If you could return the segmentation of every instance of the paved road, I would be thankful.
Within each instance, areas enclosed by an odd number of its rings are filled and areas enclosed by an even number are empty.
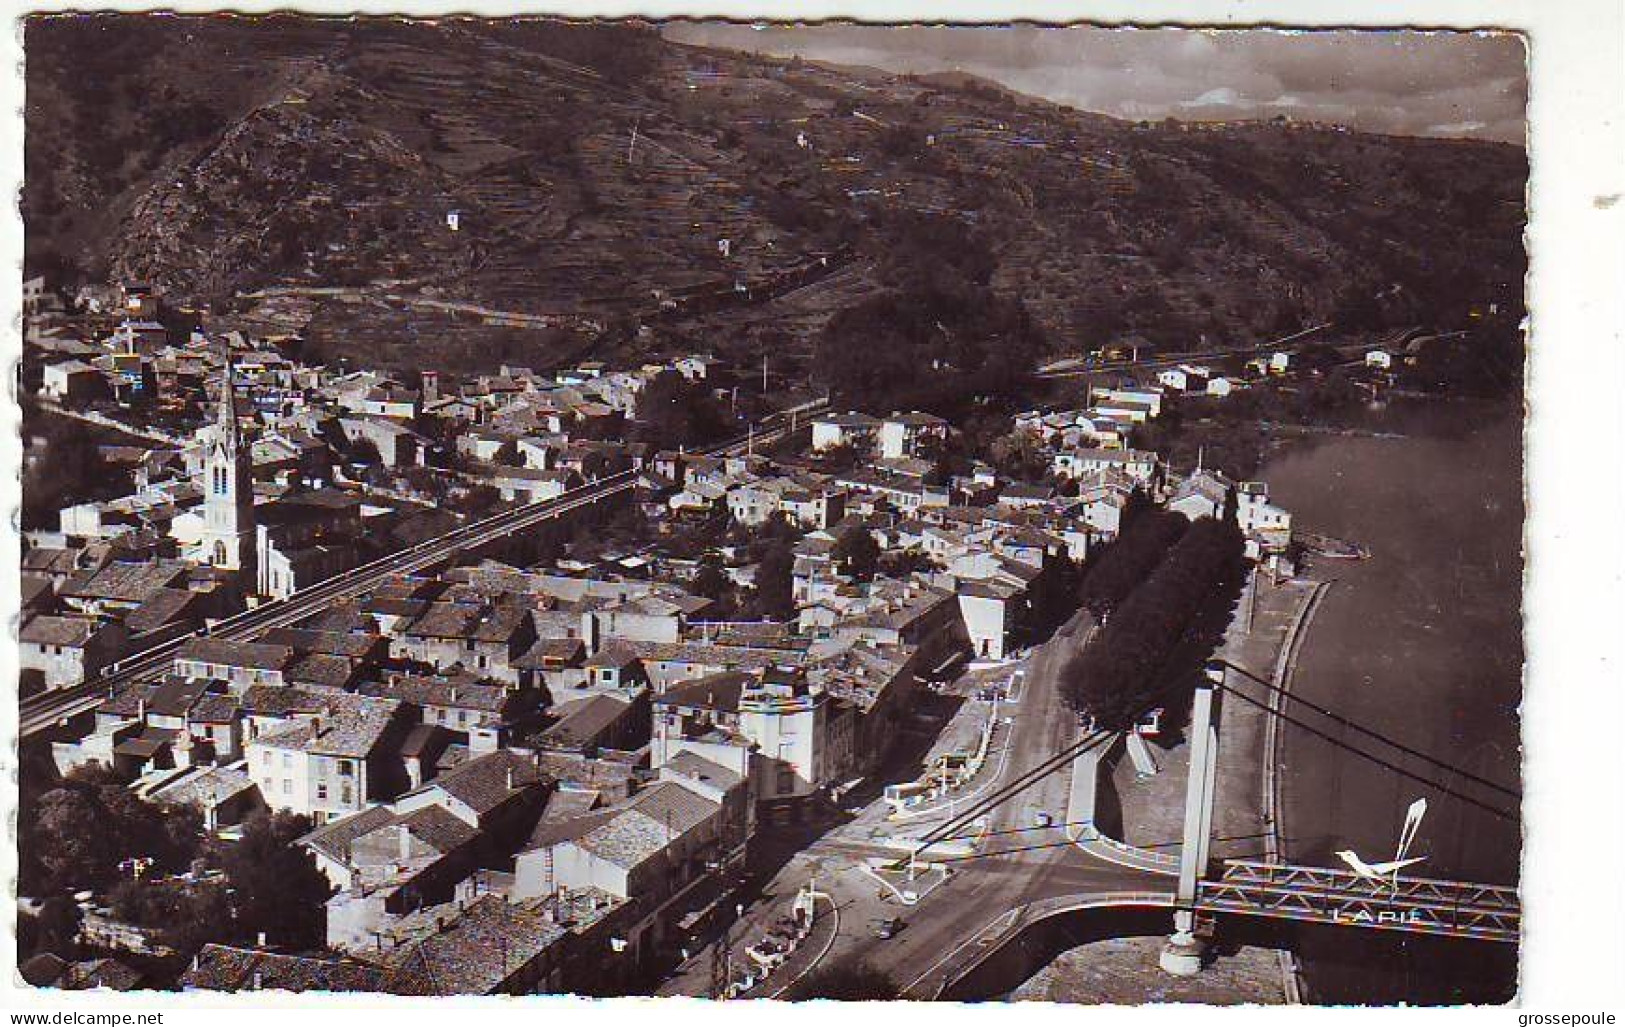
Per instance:
[[[1171,893],[1170,879],[1091,859],[1068,841],[1063,831],[1070,781],[1070,764],[992,810],[976,854],[956,857],[949,848],[928,851],[949,874],[933,888],[935,874],[923,877],[919,904],[908,906],[861,867],[871,858],[898,854],[878,844],[872,834],[880,826],[916,837],[925,831],[930,820],[887,823],[873,806],[852,822],[825,835],[796,856],[763,889],[772,898],[746,913],[747,924],[734,932],[740,948],[758,925],[782,913],[794,892],[816,874],[819,889],[829,893],[841,909],[841,929],[825,961],[861,958],[888,974],[913,997],[934,998],[947,978],[962,969],[978,942],[1009,923],[1011,911],[1059,896],[1131,892]],[[1021,701],[1010,710],[1012,749],[998,784],[1010,783],[1076,741],[1076,720],[1061,701],[1058,684],[1061,664],[1092,626],[1087,614],[1081,614],[1029,657]],[[660,994],[707,994],[709,949],[660,989]],[[889,940],[875,937],[874,920],[901,916],[908,926]],[[752,995],[771,995],[788,982],[774,978]],[[1054,826],[1040,827],[1033,822],[1038,809],[1049,814]]]

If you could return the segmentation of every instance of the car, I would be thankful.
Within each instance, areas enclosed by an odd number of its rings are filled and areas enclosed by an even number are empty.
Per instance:
[[[875,921],[873,925],[873,932],[875,937],[884,940],[892,938],[906,927],[906,922],[901,918],[894,917]]]

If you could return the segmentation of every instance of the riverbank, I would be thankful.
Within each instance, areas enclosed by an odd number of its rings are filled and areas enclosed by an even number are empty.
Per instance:
[[[1517,706],[1521,698],[1521,423],[1512,413],[1462,406],[1442,431],[1401,440],[1341,438],[1303,444],[1265,468],[1273,500],[1294,512],[1295,526],[1359,542],[1373,553],[1368,561],[1310,564],[1311,573],[1335,574],[1337,580],[1308,627],[1290,682],[1298,714],[1320,705],[1467,773],[1516,789],[1519,779]],[[1414,851],[1427,857],[1426,876],[1515,883],[1521,839],[1518,826],[1405,775],[1430,777],[1453,792],[1462,785],[1461,775],[1392,757],[1383,762],[1357,756],[1338,744],[1360,739],[1331,729],[1332,741],[1288,725],[1281,733],[1283,856],[1294,862],[1332,866],[1334,850],[1391,851],[1406,805],[1426,796],[1430,807]],[[1306,937],[1301,951],[1312,1002],[1503,1002],[1515,986],[1515,958],[1497,946],[1460,945],[1442,958],[1382,937]]]

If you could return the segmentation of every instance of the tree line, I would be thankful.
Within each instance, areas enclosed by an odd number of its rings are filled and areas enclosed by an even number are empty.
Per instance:
[[[1154,508],[1145,494],[1136,488],[1123,512],[1118,538],[1107,547],[1089,569],[1080,586],[1081,604],[1100,620],[1106,620],[1163,562],[1168,553],[1185,535],[1190,522],[1180,513]]]
[[[1148,578],[1130,592],[1086,646],[1069,660],[1060,673],[1063,699],[1072,710],[1094,717],[1100,727],[1126,731],[1157,698],[1169,658],[1176,652],[1205,605],[1227,585],[1237,580],[1244,566],[1242,535],[1233,521],[1203,517],[1189,526]]]

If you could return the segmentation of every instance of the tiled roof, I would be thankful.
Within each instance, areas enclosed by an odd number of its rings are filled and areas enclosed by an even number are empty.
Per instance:
[[[743,780],[742,776],[736,772],[689,750],[684,750],[663,764],[662,770],[669,768],[675,773],[694,780],[726,790],[732,788]]]
[[[202,637],[190,639],[181,649],[178,658],[197,662],[254,669],[277,670],[284,669],[293,658],[293,650],[286,646]]]
[[[159,589],[170,585],[186,572],[185,565],[179,561],[139,562],[141,563],[111,562],[100,568],[79,573],[63,585],[62,594],[66,596],[133,602],[143,602]]]
[[[172,680],[161,685],[153,691],[147,700],[147,714],[169,717],[186,717],[192,707],[207,689],[208,683],[201,681]]]
[[[332,821],[309,832],[296,841],[301,844],[318,851],[341,863],[348,864],[351,857],[351,846],[355,839],[394,821],[396,816],[385,807],[369,807],[343,819]]]
[[[599,736],[628,713],[630,702],[608,694],[602,693],[559,705],[554,711],[562,717],[540,735],[544,743],[565,748],[576,748],[594,743]]]
[[[569,932],[540,911],[509,904],[501,896],[485,895],[473,902],[448,929],[392,953],[389,960],[394,969],[389,990],[404,994],[435,995],[490,994],[500,989],[505,981]]]
[[[301,628],[275,628],[260,638],[263,643],[285,645],[297,651],[342,656],[351,659],[359,659],[367,656],[379,642],[378,636],[370,634]]]
[[[184,989],[219,991],[264,990],[307,991],[384,991],[389,976],[383,969],[352,960],[287,955],[209,943],[199,951],[192,965],[177,982]]]
[[[527,851],[576,840],[614,819],[621,811],[613,809],[599,809],[563,814],[556,817],[543,817],[536,825],[525,846]]]
[[[626,868],[637,866],[661,851],[673,841],[718,813],[720,805],[676,783],[662,782],[653,785],[636,795],[622,806],[618,815],[581,837],[577,842],[580,847],[607,861]]]
[[[297,659],[287,669],[287,679],[296,684],[307,684],[331,688],[344,688],[350,683],[354,675],[354,669],[350,661],[340,656],[311,653]]]
[[[155,591],[138,607],[126,616],[125,622],[131,631],[139,634],[157,629],[175,621],[182,620],[195,613],[202,600],[201,594],[189,590],[164,587]]]
[[[466,804],[478,815],[484,815],[523,790],[541,782],[544,777],[532,761],[509,750],[499,750],[466,761],[443,773],[437,778],[409,794],[418,794],[431,789],[438,789]]]
[[[472,842],[478,835],[478,831],[442,807],[430,805],[402,814],[391,814],[388,820],[377,823],[352,837],[349,844],[350,857],[346,862],[353,864],[360,857],[356,850],[358,844],[373,836],[384,835],[386,841],[394,841],[389,836],[403,828],[414,838],[426,845],[438,854],[435,859],[458,850]],[[391,863],[395,860],[398,849],[393,849],[388,859]],[[375,854],[378,850],[378,845],[369,846]]]
[[[270,729],[259,736],[257,743],[264,746],[305,752],[315,755],[364,758],[378,745],[400,707],[397,701],[380,698],[361,698],[341,693],[323,696],[324,705],[317,720],[302,719]]]
[[[511,697],[509,690],[502,685],[482,684],[471,681],[452,681],[416,676],[403,676],[391,681],[362,683],[357,689],[359,694],[389,697],[417,705],[469,710],[498,716],[506,709]]]
[[[93,990],[130,991],[140,986],[144,978],[140,971],[114,958],[102,958],[71,963],[56,981],[56,987],[68,990]]]
[[[597,789],[574,786],[560,786],[550,795],[541,813],[541,820],[555,822],[590,812],[598,806],[602,799],[601,792]]]
[[[203,724],[230,724],[237,718],[240,707],[237,699],[230,695],[206,693],[198,698],[188,713],[189,722]]]
[[[527,652],[510,662],[513,667],[520,669],[537,669],[548,663],[571,664],[582,658],[585,652],[585,643],[579,638],[544,638],[535,642]]]
[[[673,686],[653,699],[655,705],[662,706],[702,708],[727,712],[737,712],[741,693],[746,686],[756,680],[754,675],[739,671],[725,671]]]
[[[240,701],[241,707],[245,713],[269,716],[285,716],[293,714],[313,714],[325,709],[327,697],[293,687],[281,687],[266,685],[252,685],[244,692]]]
[[[249,775],[238,767],[216,767],[207,768],[154,790],[149,797],[155,802],[179,805],[194,803],[204,807],[214,806],[256,787]]]
[[[24,622],[19,631],[19,640],[24,643],[75,647],[82,646],[102,628],[102,622],[92,618],[43,615],[37,615]]]

